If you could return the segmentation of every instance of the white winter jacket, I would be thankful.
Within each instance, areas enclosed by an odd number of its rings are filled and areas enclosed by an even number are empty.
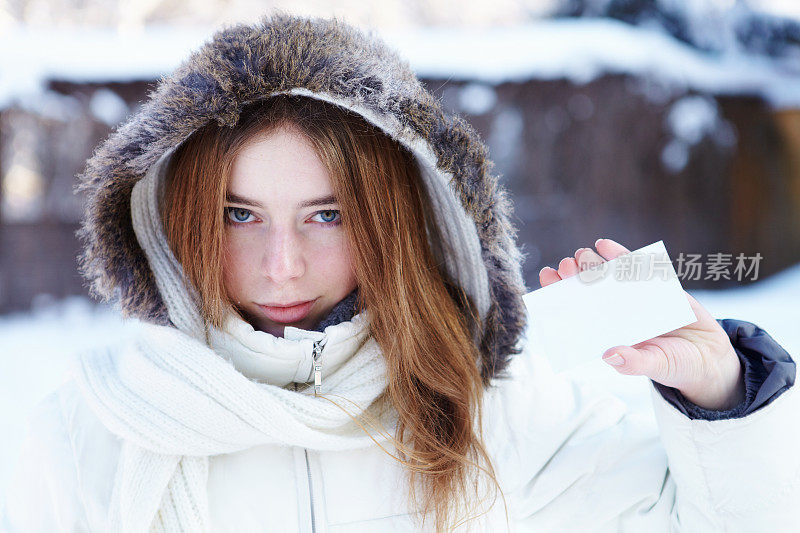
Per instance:
[[[632,415],[620,399],[553,373],[545,357],[523,336],[528,318],[522,297],[525,291],[508,198],[492,172],[484,144],[464,121],[442,110],[402,59],[375,38],[337,21],[276,15],[251,26],[234,26],[218,33],[159,86],[146,105],[103,143],[88,162],[79,189],[89,194],[80,236],[84,243],[80,272],[90,281],[94,295],[119,305],[126,316],[191,337],[177,303],[186,293],[164,289],[167,260],[154,259],[153,248],[166,249],[154,218],[154,232],[146,241],[130,191],[147,176],[157,176],[176,147],[196,129],[213,120],[232,125],[244,104],[282,92],[321,99],[356,112],[407,148],[417,160],[444,242],[434,247],[445,273],[473,300],[481,319],[481,373],[494,385],[485,389],[484,436],[506,500],[497,499],[488,514],[468,526],[481,531],[674,531],[793,531],[800,494],[800,404],[793,377],[781,394],[744,417],[718,420],[689,419],[652,386],[655,421]],[[216,532],[302,531],[315,532],[413,531],[402,466],[377,446],[347,451],[267,444],[208,456],[207,490],[209,529]],[[88,401],[77,370],[38,407],[0,515],[0,527],[7,531],[39,532],[110,531],[110,501],[123,447],[124,419]],[[287,327],[287,337],[279,340],[264,332],[246,332],[240,347],[214,349],[246,379],[313,395],[311,353],[321,333]],[[325,362],[342,366],[361,350],[368,322],[357,317],[324,328]],[[126,342],[107,347],[108,360],[124,361]]]
[[[552,372],[547,360],[526,344],[526,351],[510,363],[514,379],[503,383],[486,396],[485,410],[487,443],[507,499],[511,531],[612,531],[761,532],[795,531],[800,490],[800,427],[797,416],[800,400],[794,386],[763,408],[743,418],[717,421],[689,420],[651,387],[657,422],[631,415],[626,404],[609,394],[580,385]],[[414,531],[404,497],[401,466],[377,447],[353,452],[321,452],[295,447],[262,446],[235,453],[211,457],[208,483],[212,531],[227,532],[291,531],[310,532]],[[42,403],[31,420],[30,433],[8,493],[2,524],[4,531],[37,532],[106,532],[108,504],[121,441],[106,429],[83,400],[73,378],[68,380]],[[482,531],[506,531],[503,503],[498,498]],[[351,321],[327,327],[328,335],[356,335]],[[347,343],[337,339],[327,355],[340,358]],[[311,349],[297,355],[299,368],[310,368]],[[270,368],[248,369],[252,377]]]

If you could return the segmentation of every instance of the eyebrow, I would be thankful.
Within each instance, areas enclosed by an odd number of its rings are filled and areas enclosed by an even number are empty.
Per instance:
[[[332,204],[338,203],[334,195],[329,195],[327,196],[304,201],[299,203],[297,207],[302,208]],[[263,206],[260,202],[244,197],[231,193],[226,193],[226,202],[241,204],[263,209]]]

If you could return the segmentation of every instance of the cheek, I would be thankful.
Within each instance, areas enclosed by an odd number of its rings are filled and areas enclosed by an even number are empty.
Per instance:
[[[248,275],[249,267],[255,259],[252,255],[257,248],[251,244],[246,243],[243,239],[238,239],[228,233],[223,243],[222,254],[222,259],[223,277],[226,288],[230,291],[235,291],[240,287],[245,284]]]
[[[347,240],[343,235],[336,239],[332,239],[327,245],[319,249],[319,253],[316,254],[318,259],[314,262],[317,266],[317,271],[323,275],[327,274],[330,278],[336,278],[337,282],[342,282],[354,276],[354,272],[352,266],[352,257]]]

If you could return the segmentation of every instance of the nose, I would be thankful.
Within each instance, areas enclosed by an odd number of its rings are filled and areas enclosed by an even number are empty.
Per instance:
[[[301,277],[305,271],[305,260],[303,256],[302,244],[294,231],[290,228],[273,227],[269,230],[262,261],[262,273],[276,284],[283,284],[293,279]]]

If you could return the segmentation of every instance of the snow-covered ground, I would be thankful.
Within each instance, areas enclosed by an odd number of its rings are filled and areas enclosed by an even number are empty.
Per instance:
[[[0,491],[2,495],[12,470],[25,433],[25,422],[32,409],[49,392],[58,386],[71,359],[80,351],[105,343],[131,333],[134,328],[125,324],[110,308],[95,305],[83,297],[71,297],[58,302],[42,303],[32,312],[0,316],[0,420],[4,429],[0,447]]]
[[[2,494],[14,466],[25,431],[25,421],[34,406],[49,392],[58,386],[70,361],[80,351],[136,332],[135,322],[123,322],[116,312],[104,306],[97,306],[82,298],[70,298],[41,306],[30,313],[0,316],[0,421],[4,430],[0,448],[0,490]],[[800,263],[790,269],[745,288],[722,291],[690,291],[715,317],[744,319],[756,323],[768,332],[797,359],[800,355],[800,330],[797,325],[800,314]],[[611,391],[629,404],[637,412],[648,415],[652,412],[647,378],[636,376],[621,376],[599,359],[568,371],[574,379]]]

